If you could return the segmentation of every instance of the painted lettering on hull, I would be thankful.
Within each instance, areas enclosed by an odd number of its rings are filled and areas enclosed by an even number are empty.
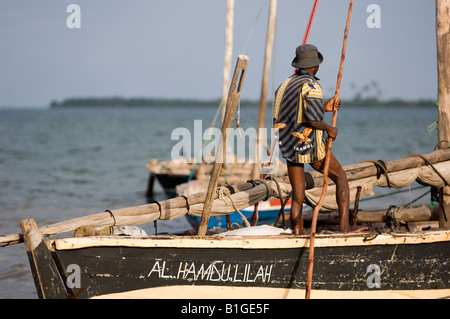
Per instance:
[[[184,280],[189,281],[202,281],[221,282],[244,283],[270,283],[274,264],[264,265],[260,265],[251,263],[239,264],[216,262],[191,262],[187,261],[173,262],[164,261],[160,260],[156,260],[151,267],[147,277],[151,278]]]

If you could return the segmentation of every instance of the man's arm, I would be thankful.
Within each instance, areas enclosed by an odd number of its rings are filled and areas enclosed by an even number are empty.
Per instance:
[[[338,132],[337,128],[334,127],[329,125],[322,121],[307,121],[308,125],[313,128],[316,129],[322,130],[327,132],[328,136],[334,140],[335,140],[338,133]]]

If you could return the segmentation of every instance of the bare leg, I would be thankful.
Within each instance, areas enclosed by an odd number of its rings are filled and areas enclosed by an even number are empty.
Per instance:
[[[290,181],[292,188],[292,200],[290,216],[291,227],[294,235],[303,235],[303,220],[302,209],[304,198],[305,188],[304,169],[304,165],[302,164],[293,163],[288,161],[287,163],[288,173]]]
[[[348,182],[345,172],[338,161],[331,152],[330,157],[329,170],[328,175],[331,180],[335,183],[336,187],[336,201],[338,205],[339,215],[339,228],[341,232],[354,232],[363,231],[369,229],[365,226],[351,226],[349,222],[349,212],[350,194]],[[325,159],[315,163],[311,163],[311,166],[316,170],[322,173],[324,169]]]

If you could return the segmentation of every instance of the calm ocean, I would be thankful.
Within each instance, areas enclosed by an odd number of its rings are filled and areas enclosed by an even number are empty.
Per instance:
[[[171,149],[178,141],[171,141],[172,130],[178,127],[194,128],[194,120],[203,120],[203,129],[209,127],[218,106],[204,107],[178,107],[125,108],[31,109],[16,110],[0,109],[0,236],[20,232],[19,220],[34,218],[39,226],[112,209],[144,204],[148,201],[145,196],[148,174],[145,164],[153,158],[160,160],[170,159]],[[376,108],[360,108],[343,106],[337,116],[338,138],[333,143],[333,152],[344,166],[366,160],[396,160],[415,153],[422,154],[432,152],[437,142],[437,131],[427,132],[426,128],[438,118],[437,108],[380,107]],[[7,247],[0,247],[0,298],[37,298],[24,246],[20,244]],[[360,208],[387,208],[390,204],[401,205],[409,202],[409,192],[396,197],[381,201],[369,200],[360,203]],[[257,107],[241,107],[241,127],[245,129],[257,125]],[[184,230],[189,227],[185,220],[158,223],[158,231],[169,232]],[[166,198],[159,184],[155,185],[155,198],[159,200]],[[153,224],[142,226],[149,234],[153,234]],[[430,203],[429,196],[425,196],[419,203]],[[412,198],[423,193],[425,189],[412,194]],[[266,121],[270,123],[271,118],[269,110]],[[325,120],[331,122],[331,114]]]

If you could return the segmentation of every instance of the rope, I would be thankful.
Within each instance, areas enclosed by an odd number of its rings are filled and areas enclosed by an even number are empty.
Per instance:
[[[292,195],[292,193],[288,194],[285,201],[283,203],[283,198],[280,184],[279,184],[278,180],[271,176],[267,179],[269,179],[275,182],[277,188],[278,194],[278,196],[280,200],[280,207],[281,205],[279,212],[277,216],[277,220],[279,219],[280,215],[282,216],[283,228],[284,229],[286,229],[285,224],[284,208],[288,201]]]
[[[116,224],[116,220],[114,215],[111,211],[107,209],[107,210],[104,211],[107,212],[110,214],[114,221],[113,226],[117,225]]]
[[[388,173],[387,171],[387,167],[384,161],[380,160],[376,161],[372,160],[366,160],[361,162],[362,163],[366,162],[375,164],[375,165],[377,169],[377,179],[379,179],[381,175],[381,171],[384,175],[389,189],[391,186]]]
[[[259,19],[261,13],[267,1],[265,0],[263,1],[262,1],[258,12],[252,26],[250,31],[248,35],[245,43],[243,48],[241,52],[244,54],[245,54],[246,49],[253,34],[256,24]]]
[[[409,205],[411,207],[413,203],[417,202],[419,200],[432,191],[430,190],[427,191],[413,200],[410,200],[410,203],[404,205],[401,207],[405,208]]]
[[[158,205],[160,214],[158,218],[158,219],[157,219],[153,221],[154,225],[155,233],[156,237],[158,235],[157,228],[157,220],[160,219],[162,215],[162,212],[161,205],[158,201],[154,201],[150,203],[156,203]]]
[[[183,197],[185,199],[187,212],[186,211],[186,215],[189,213],[190,209],[190,205],[188,199],[188,197],[184,195],[180,195],[180,197]]]
[[[256,181],[260,184],[261,184],[261,183],[265,185],[267,193],[265,194],[267,194],[265,199],[263,199],[263,201],[267,201],[268,199],[272,197],[271,187],[270,186],[267,182],[268,181],[262,180],[264,179],[260,179]]]
[[[360,199],[360,202],[372,200],[381,198],[395,195],[406,192],[416,190],[425,188],[426,187],[421,185],[413,188],[400,190],[399,191],[391,192],[384,194],[377,195],[364,198]]]
[[[235,211],[239,213],[246,226],[246,227],[250,227],[250,224],[247,219],[241,212],[237,207],[232,198],[231,195],[230,189],[226,187],[219,187],[218,190],[217,188],[218,198],[224,200],[222,199],[226,196],[230,200]]]
[[[385,221],[387,226],[392,230],[401,230],[401,228],[405,225],[400,218],[400,214],[403,209],[403,208],[393,205],[388,208],[388,209],[385,216]]]

